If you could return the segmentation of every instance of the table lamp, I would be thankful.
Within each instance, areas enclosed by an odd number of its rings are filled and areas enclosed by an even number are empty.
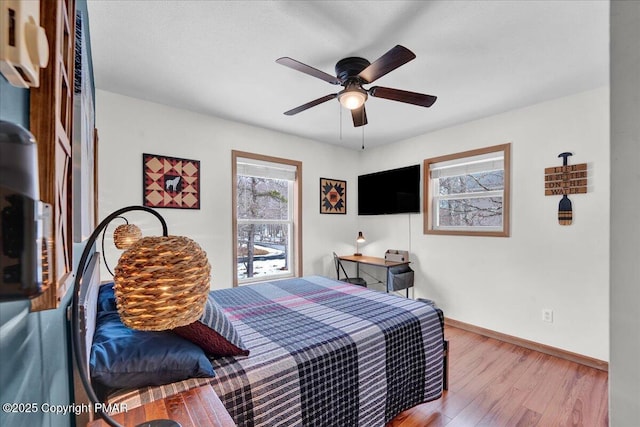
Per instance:
[[[117,249],[128,249],[137,241],[142,237],[142,233],[140,229],[134,224],[129,224],[128,222],[119,226],[115,230],[113,236],[114,244]]]
[[[144,237],[135,242],[120,258],[115,269],[114,288],[118,311],[124,325],[133,329],[151,331],[161,331],[191,324],[202,316],[210,287],[210,266],[205,253],[196,242],[184,236],[163,236],[159,237]]]
[[[168,235],[166,222],[160,214],[149,208],[142,206],[130,206],[115,211],[104,219],[93,232],[87,241],[79,262],[74,283],[72,306],[72,349],[81,381],[92,404],[102,403],[92,386],[87,367],[86,355],[81,342],[80,296],[84,282],[82,278],[88,261],[93,253],[93,248],[97,238],[107,227],[112,220],[127,212],[138,210],[147,212],[157,217],[163,227],[163,237],[153,237],[139,238],[138,232],[134,229],[128,230],[135,240],[123,255],[115,270],[114,286],[119,313],[124,324],[135,329],[150,330],[170,329],[176,325],[188,324],[199,318],[203,311],[209,289],[210,266],[203,251],[196,243],[185,237]],[[180,424],[173,420],[161,419],[141,423],[137,427],[180,427]],[[99,415],[111,427],[123,427],[104,411],[103,405],[93,405]],[[130,270],[134,264],[137,271]],[[154,301],[148,301],[149,294]],[[167,312],[167,305],[171,311]],[[159,308],[158,303],[164,306]]]
[[[134,224],[130,224],[126,218],[122,216],[117,216],[112,219],[120,219],[126,222],[118,226],[117,226],[113,233],[113,242],[116,248],[120,250],[125,250],[142,237],[142,233],[139,227]],[[106,255],[105,244],[105,236],[107,231],[106,226],[102,236],[101,246],[104,265],[108,272],[113,276],[113,272],[109,266]]]
[[[359,252],[359,243],[362,243],[366,241],[363,235],[362,231],[360,231],[356,239],[356,253],[354,253],[354,256],[362,256],[362,253]]]

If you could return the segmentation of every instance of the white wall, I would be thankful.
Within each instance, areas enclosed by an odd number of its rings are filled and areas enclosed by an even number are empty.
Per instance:
[[[508,142],[512,142],[511,238],[423,235],[423,214],[359,217],[359,227],[367,238],[363,253],[382,255],[386,249],[410,249],[416,284],[415,297],[433,298],[450,318],[603,360],[609,360],[608,335],[609,312],[608,303],[609,279],[609,143],[608,88],[602,88],[438,131],[388,146],[366,150],[361,161],[361,173],[421,163],[427,158]],[[557,221],[558,196],[544,196],[544,168],[563,164],[558,154],[567,151],[574,152],[568,164],[587,162],[589,167],[589,186],[587,194],[571,196],[574,220],[572,226],[560,226]],[[554,309],[554,323],[542,322],[542,308]]]
[[[142,202],[142,152],[201,160],[202,206],[198,211],[162,209],[172,234],[184,234],[198,241],[208,253],[213,270],[213,288],[229,287],[232,282],[231,189],[231,149],[237,149],[303,161],[303,240],[304,274],[333,274],[330,252],[352,253],[356,232],[362,229],[368,241],[360,249],[366,254],[382,256],[386,249],[409,249],[417,280],[413,296],[434,299],[450,318],[600,359],[609,360],[608,336],[609,314],[609,147],[608,88],[602,88],[435,132],[384,147],[354,151],[101,91],[97,91],[97,125],[100,133],[99,210],[101,219],[117,208]],[[423,235],[422,214],[357,217],[357,175],[421,162],[425,158],[512,141],[512,187],[511,238],[499,238]],[[557,155],[567,150],[574,153],[569,163],[589,163],[589,193],[573,196],[574,224],[563,228],[557,224],[558,197],[544,197],[544,168],[562,164]],[[348,180],[348,215],[319,215],[319,177]],[[541,319],[542,308],[554,309],[554,323],[544,323]],[[146,228],[158,227],[153,219],[144,215],[140,220]],[[110,253],[110,264],[115,264],[115,255]]]
[[[637,426],[640,419],[640,311],[638,307],[640,300],[640,227],[638,220],[640,209],[640,177],[638,164],[640,160],[640,2],[613,1],[611,5],[611,204],[611,302],[611,316],[610,413],[611,427]]]
[[[207,253],[212,267],[212,288],[231,287],[233,276],[231,198],[231,150],[235,149],[303,161],[303,273],[333,275],[331,252],[351,250],[355,238],[357,217],[356,200],[349,184],[356,181],[358,152],[195,113],[98,90],[96,94],[96,113],[99,136],[99,218],[104,218],[113,211],[125,206],[142,204],[142,152],[197,160],[201,162],[201,210],[163,209],[158,210],[166,219],[170,234],[185,235],[197,241]],[[348,180],[347,215],[335,215],[319,214],[319,177]],[[149,214],[135,213],[128,216],[142,227],[144,234],[160,235],[159,222]],[[113,221],[105,243],[108,262],[113,271],[119,255],[111,243],[111,234],[118,222]],[[103,279],[107,279],[107,273],[103,271]]]

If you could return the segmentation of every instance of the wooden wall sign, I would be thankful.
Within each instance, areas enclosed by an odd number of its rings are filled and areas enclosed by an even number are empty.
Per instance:
[[[583,163],[574,165],[568,165],[567,158],[573,154],[565,151],[557,156],[563,158],[563,166],[545,168],[545,196],[559,195],[563,196],[559,204],[558,215],[558,220],[560,225],[570,225],[572,222],[572,204],[567,194],[582,194],[587,192],[587,164]]]

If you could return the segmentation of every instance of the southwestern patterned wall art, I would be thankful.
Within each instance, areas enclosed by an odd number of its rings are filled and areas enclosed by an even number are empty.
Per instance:
[[[337,180],[322,178],[320,178],[320,213],[331,214],[346,214],[346,181]]]
[[[158,208],[200,209],[200,161],[149,154],[144,153],[143,158],[143,199],[144,206]]]

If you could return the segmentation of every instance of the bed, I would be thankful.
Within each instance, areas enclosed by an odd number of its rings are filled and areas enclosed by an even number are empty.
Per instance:
[[[444,346],[442,312],[432,305],[319,276],[309,276],[212,291],[209,296],[222,311],[249,355],[206,356],[215,374],[198,372],[171,383],[129,387],[111,388],[101,385],[93,363],[96,358],[96,343],[100,341],[100,326],[105,317],[103,287],[84,292],[80,300],[85,313],[86,356],[91,362],[92,377],[103,398],[115,406],[125,404],[129,409],[197,387],[211,385],[238,426],[302,425],[307,426],[383,426],[403,410],[440,397],[444,388],[443,352]],[[150,347],[141,343],[138,347]]]

